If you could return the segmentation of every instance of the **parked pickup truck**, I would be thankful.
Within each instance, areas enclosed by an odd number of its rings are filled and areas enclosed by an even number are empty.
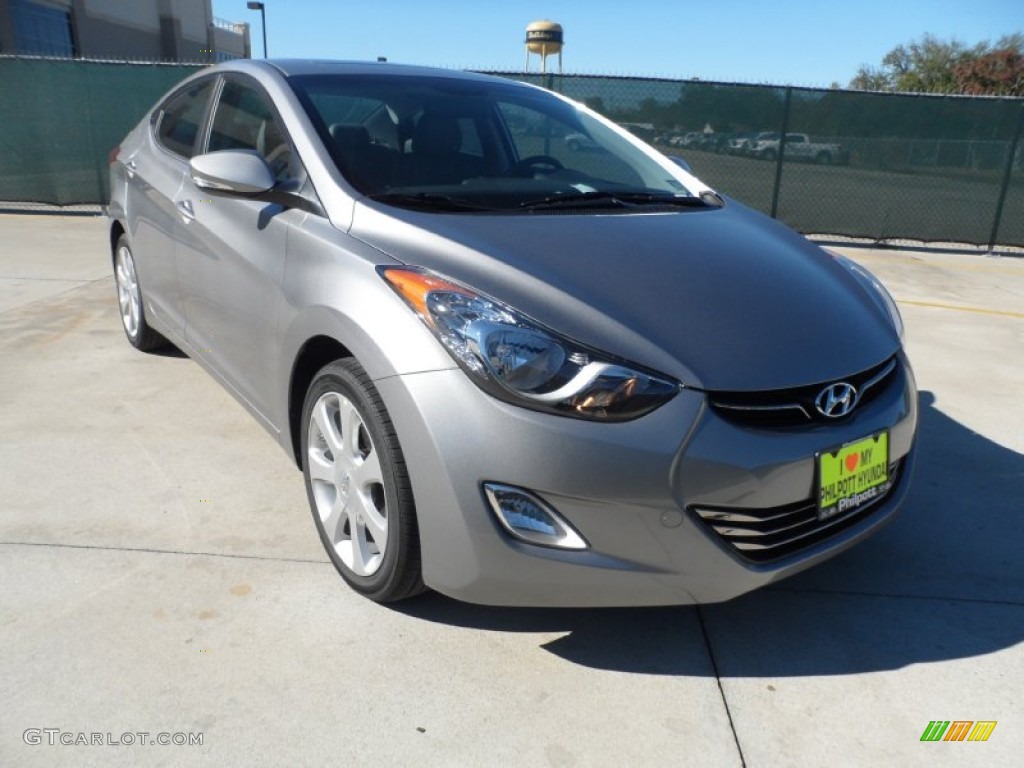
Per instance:
[[[837,143],[813,142],[807,134],[799,133],[786,133],[786,141],[785,154],[788,159],[800,159],[821,164],[846,163],[849,155]],[[749,155],[774,161],[778,156],[780,141],[778,132],[766,132],[760,134],[750,142]]]

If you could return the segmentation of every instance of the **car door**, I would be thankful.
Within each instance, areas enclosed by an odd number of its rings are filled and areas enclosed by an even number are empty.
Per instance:
[[[139,279],[147,300],[146,311],[181,336],[185,327],[185,316],[176,267],[176,243],[182,235],[183,223],[182,211],[175,206],[189,165],[197,146],[216,81],[213,77],[195,81],[171,95],[155,111],[142,140],[123,157],[127,182],[126,208]]]
[[[187,173],[175,204],[188,212],[184,235],[178,242],[177,261],[186,317],[186,339],[203,361],[272,428],[268,407],[279,351],[278,324],[288,228],[300,224],[308,214],[275,204],[201,190]],[[252,79],[239,75],[227,75],[215,103],[206,151],[237,149],[257,151],[264,157],[278,181],[301,183],[306,176],[282,123],[262,89]]]

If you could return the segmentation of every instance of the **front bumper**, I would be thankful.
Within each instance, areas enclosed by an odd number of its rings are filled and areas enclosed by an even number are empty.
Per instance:
[[[891,518],[905,498],[913,468],[917,412],[916,389],[911,370],[901,353],[898,375],[880,396],[843,423],[783,429],[740,427],[708,408],[704,394],[686,389],[660,409],[634,422],[602,424],[537,413],[497,401],[481,391],[458,369],[385,378],[375,382],[396,427],[411,477],[419,521],[425,583],[437,591],[464,601],[496,605],[563,606],[611,606],[703,603],[727,600],[821,562],[871,534]],[[845,521],[826,536],[810,537],[810,544],[769,562],[750,562],[712,531],[693,511],[697,506],[755,510],[811,500],[815,484],[815,453],[882,431],[890,430],[890,463],[900,465],[900,477],[888,494],[868,512]],[[501,527],[486,502],[481,485],[489,481],[526,488],[541,496],[579,531],[591,546],[582,552],[553,549],[519,542]]]

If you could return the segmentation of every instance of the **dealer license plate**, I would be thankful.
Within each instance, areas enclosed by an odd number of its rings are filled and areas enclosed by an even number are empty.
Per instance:
[[[818,520],[826,520],[837,515],[845,515],[880,498],[889,491],[889,432],[882,433],[847,444],[833,451],[828,451],[818,454],[819,501],[818,506]]]

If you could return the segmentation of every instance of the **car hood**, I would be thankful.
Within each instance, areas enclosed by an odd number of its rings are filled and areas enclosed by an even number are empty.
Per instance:
[[[532,215],[471,215],[409,211],[376,204],[357,204],[350,233],[403,263],[435,271],[510,305],[544,325],[579,342],[674,376],[690,387],[740,391],[778,389],[839,379],[881,362],[896,351],[901,343],[884,309],[850,273],[825,251],[782,225],[731,200],[725,207],[672,213],[563,213]]]

